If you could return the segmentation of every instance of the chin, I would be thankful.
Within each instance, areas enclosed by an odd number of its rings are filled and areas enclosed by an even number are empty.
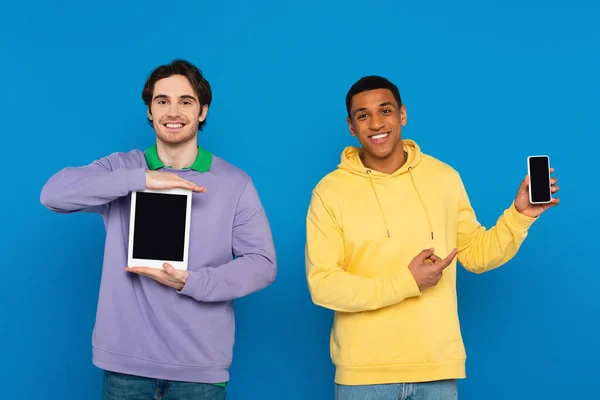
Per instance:
[[[165,144],[167,144],[173,146],[177,146],[188,142],[194,139],[194,136],[176,137],[169,137],[159,136],[158,139]]]
[[[387,158],[391,156],[393,152],[391,149],[384,149],[386,150],[381,149],[377,149],[369,148],[369,152],[371,156],[381,159],[383,159]]]
[[[190,141],[194,139],[195,135],[194,134],[178,135],[171,135],[159,134],[161,135],[157,135],[159,139],[160,140],[164,143],[170,145],[179,145]]]

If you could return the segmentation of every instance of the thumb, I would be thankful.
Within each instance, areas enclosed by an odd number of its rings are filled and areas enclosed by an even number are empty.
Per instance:
[[[419,261],[423,262],[434,254],[434,249],[432,248],[428,248],[430,249],[425,249],[420,252],[415,258]]]
[[[176,275],[176,271],[174,267],[167,263],[164,263],[163,266],[163,268],[167,274],[172,275],[170,276],[174,276]]]
[[[520,187],[521,190],[526,190],[528,188],[530,177],[529,179],[529,175],[526,175],[524,179],[522,181]]]

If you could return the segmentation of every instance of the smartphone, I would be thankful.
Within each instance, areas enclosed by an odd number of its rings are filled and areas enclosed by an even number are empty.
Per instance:
[[[527,158],[529,181],[529,200],[531,204],[541,204],[550,203],[552,199],[550,169],[550,163],[548,155],[537,155],[535,156],[530,156]]]

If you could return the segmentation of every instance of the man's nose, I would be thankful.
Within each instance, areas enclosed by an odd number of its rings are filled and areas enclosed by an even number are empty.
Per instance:
[[[369,123],[369,128],[374,131],[378,131],[384,127],[384,123],[382,117],[378,115],[374,115],[370,118]]]
[[[171,116],[178,116],[179,114],[179,109],[177,104],[176,103],[172,103],[169,107],[168,111],[168,115]]]

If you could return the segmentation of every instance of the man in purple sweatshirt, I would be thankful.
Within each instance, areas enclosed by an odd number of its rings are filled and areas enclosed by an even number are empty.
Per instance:
[[[210,85],[195,66],[183,60],[176,60],[153,70],[143,88],[142,97],[148,109],[148,119],[156,134],[156,144],[145,151],[136,150],[113,154],[84,166],[64,168],[51,177],[42,189],[41,203],[56,213],[97,212],[103,217],[107,233],[97,313],[92,342],[94,365],[104,370],[104,398],[108,400],[135,399],[203,400],[224,399],[234,345],[234,319],[233,300],[260,290],[273,282],[276,276],[276,257],[270,227],[259,197],[250,177],[243,171],[198,146],[197,135],[204,125],[212,98]],[[128,269],[127,264],[131,192],[146,189],[183,188],[193,190],[188,270],[177,270],[166,263],[162,269],[137,267]],[[167,237],[170,233],[157,231],[156,235]]]

